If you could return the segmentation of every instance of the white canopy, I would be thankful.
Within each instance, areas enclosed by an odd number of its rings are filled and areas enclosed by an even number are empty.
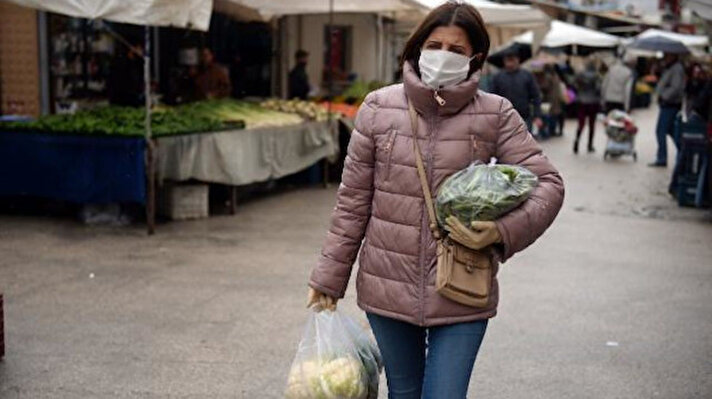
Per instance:
[[[621,38],[616,36],[556,20],[551,22],[551,28],[541,41],[541,46],[546,47],[561,47],[573,45],[608,48],[621,44]],[[534,33],[530,31],[514,38],[513,41],[524,44],[532,44]]]
[[[103,19],[111,21],[141,25],[187,27],[204,31],[208,29],[212,8],[212,0],[50,0],[6,0],[22,6],[77,17],[92,19]]]
[[[481,14],[486,24],[492,26],[500,26],[505,25],[510,27],[531,28],[540,27],[543,25],[548,25],[550,18],[540,9],[525,5],[501,4],[486,0],[466,0],[464,1],[476,7]],[[445,0],[418,0],[416,1],[430,9],[445,3]]]
[[[688,47],[701,49],[708,45],[709,45],[709,37],[702,35],[696,35],[684,34],[655,29],[649,29],[636,36],[636,38],[645,38],[655,36],[661,36],[673,40],[679,41]]]
[[[299,14],[315,14],[328,13],[330,9],[329,0],[215,0],[216,10],[247,19],[269,20],[274,17]],[[334,13],[364,13],[401,12],[422,8],[422,6],[414,0],[333,0],[333,9]]]
[[[687,0],[685,6],[690,9],[699,16],[705,20],[712,21],[712,3],[708,0]]]

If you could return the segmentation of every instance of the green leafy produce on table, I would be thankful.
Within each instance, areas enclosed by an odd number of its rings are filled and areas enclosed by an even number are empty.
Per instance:
[[[298,115],[264,108],[254,103],[229,99],[197,102],[173,107],[161,106],[153,108],[151,118],[152,132],[155,137],[235,129],[286,126],[303,123],[303,119]],[[145,110],[141,108],[108,106],[90,110],[80,111],[71,115],[62,114],[44,116],[30,122],[0,122],[0,130],[45,133],[92,135],[132,137],[142,137],[145,133]]]
[[[447,178],[440,187],[436,198],[435,205],[438,221],[442,228],[446,227],[445,219],[450,216],[456,216],[464,225],[469,225],[473,221],[492,221],[509,212],[517,207],[526,200],[538,183],[538,177],[525,168],[516,165],[496,164],[494,158],[490,164],[484,164],[478,161]]]

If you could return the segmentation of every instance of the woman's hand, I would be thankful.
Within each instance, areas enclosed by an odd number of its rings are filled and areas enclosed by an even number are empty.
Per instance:
[[[450,231],[449,237],[462,245],[475,250],[479,250],[493,244],[501,242],[502,238],[495,222],[489,221],[473,221],[470,229],[463,225],[455,216],[451,216],[445,219]]]
[[[311,308],[313,307],[315,311],[319,312],[326,309],[333,311],[336,311],[336,306],[338,299],[330,296],[326,294],[320,292],[310,287],[308,293],[307,308]]]

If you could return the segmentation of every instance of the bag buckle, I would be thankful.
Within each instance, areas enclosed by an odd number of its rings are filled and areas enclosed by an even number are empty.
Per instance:
[[[473,263],[472,262],[468,262],[465,268],[467,272],[471,274],[473,273],[475,268]]]

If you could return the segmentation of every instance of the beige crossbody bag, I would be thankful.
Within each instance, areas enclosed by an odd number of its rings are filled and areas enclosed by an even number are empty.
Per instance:
[[[439,294],[461,304],[480,308],[488,305],[492,286],[492,261],[489,254],[471,249],[442,236],[437,223],[433,201],[417,139],[417,130],[418,124],[417,113],[409,100],[409,109],[413,138],[413,145],[417,168],[426,204],[429,220],[429,228],[437,243],[437,268],[436,289]]]

